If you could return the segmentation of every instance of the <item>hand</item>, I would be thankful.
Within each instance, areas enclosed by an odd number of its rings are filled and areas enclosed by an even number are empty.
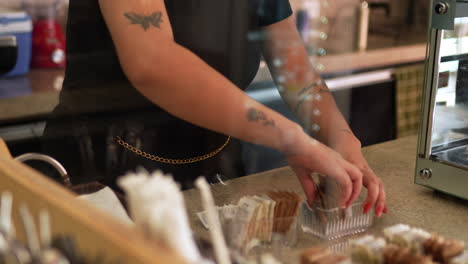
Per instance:
[[[332,146],[342,157],[357,167],[362,172],[363,176],[362,182],[368,191],[368,195],[364,207],[364,213],[367,213],[374,206],[376,216],[381,217],[382,213],[387,213],[388,211],[386,199],[386,195],[382,181],[375,174],[368,164],[361,151],[361,144],[359,140],[351,134],[344,133],[339,141],[338,139]]]
[[[313,205],[316,189],[316,185],[310,176],[314,171],[332,178],[339,184],[341,193],[338,203],[340,207],[349,207],[353,201],[357,198],[361,191],[362,185],[362,172],[353,165],[344,159],[335,151],[304,134],[304,139],[291,147],[295,148],[293,153],[286,153],[287,160],[290,166],[296,174],[301,183],[307,198],[310,207]]]

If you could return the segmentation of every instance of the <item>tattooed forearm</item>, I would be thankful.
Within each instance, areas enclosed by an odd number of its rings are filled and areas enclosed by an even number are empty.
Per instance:
[[[142,27],[145,31],[151,26],[155,27],[160,29],[160,25],[163,21],[162,20],[162,12],[157,11],[159,12],[154,12],[150,15],[145,15],[139,14],[132,12],[128,12],[124,13],[124,16],[133,24],[141,25]]]
[[[318,92],[321,93],[331,93],[331,92],[327,87],[323,87],[321,88],[320,88]]]
[[[293,113],[297,115],[300,108],[303,104],[304,102],[309,100],[311,99],[313,95],[311,90],[316,87],[322,84],[323,84],[323,80],[319,80],[315,82],[300,90],[298,94],[299,100],[295,106],[293,110]]]
[[[275,123],[273,119],[268,119],[266,115],[261,111],[257,110],[254,108],[249,108],[247,112],[247,120],[251,122],[260,122],[264,125],[262,126],[270,126],[275,127]]]
[[[294,108],[293,113],[297,116],[301,106],[302,106],[305,101],[309,101],[312,97],[312,94],[306,94],[308,95],[304,96],[299,100]]]
[[[309,91],[314,88],[322,84],[324,82],[321,80],[319,80],[315,82],[300,90],[302,91],[299,91],[298,96],[301,96]]]

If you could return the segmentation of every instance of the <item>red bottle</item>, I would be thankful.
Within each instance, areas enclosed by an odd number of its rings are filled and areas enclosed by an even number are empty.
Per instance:
[[[59,2],[58,0],[40,1],[25,1],[24,3],[26,8],[32,17],[33,21],[32,44],[32,48],[31,67],[36,68],[56,68],[65,66],[65,37],[60,23],[57,17],[57,9]]]

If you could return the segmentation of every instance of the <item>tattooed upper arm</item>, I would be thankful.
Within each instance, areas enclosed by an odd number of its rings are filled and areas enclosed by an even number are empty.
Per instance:
[[[151,42],[157,40],[152,38],[169,37],[173,40],[173,34],[171,25],[165,5],[165,1],[161,0],[134,0],[130,1],[126,0],[99,0],[99,5],[106,23],[112,35],[114,40],[121,41],[121,40],[135,42],[134,40],[140,38],[140,34],[146,32],[159,32],[165,34],[148,34],[144,38]]]
[[[173,33],[165,5],[165,1],[161,0],[99,0],[99,4],[101,12],[117,52],[119,61],[127,78],[134,84],[143,80],[150,79],[148,72],[154,71],[154,62],[155,58],[161,58],[161,54],[170,54],[166,51],[171,49],[175,43]]]
[[[129,21],[132,24],[140,25],[145,31],[151,26],[155,27],[156,28],[161,29],[161,28],[160,24],[163,22],[162,17],[162,12],[158,11],[156,11],[149,15],[142,14],[134,12],[125,12],[124,15]]]

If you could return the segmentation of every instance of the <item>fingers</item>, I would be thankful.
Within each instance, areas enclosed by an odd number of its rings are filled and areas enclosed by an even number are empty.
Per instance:
[[[368,190],[368,198],[364,207],[364,212],[367,213],[373,206],[375,210],[375,214],[379,217],[381,217],[383,213],[387,213],[388,211],[386,200],[386,195],[383,183],[381,181],[374,173],[371,169],[367,167],[364,171],[366,180],[364,180],[364,184]]]
[[[352,192],[346,204],[346,208],[348,208],[356,199],[360,194],[362,189],[362,182],[363,174],[358,168],[351,164],[347,167],[346,171],[348,172],[348,173],[352,183]]]
[[[362,187],[362,172],[356,167],[352,164],[345,160],[340,158],[335,166],[335,168],[332,175],[329,175],[337,181],[341,188],[341,194],[338,202],[338,206],[344,208],[348,208],[352,203],[359,195],[361,191]]]
[[[379,195],[377,201],[375,205],[375,212],[378,217],[381,217],[382,213],[387,213],[388,209],[387,210],[386,199],[386,194],[382,182],[379,182]]]
[[[313,180],[307,170],[303,169],[294,169],[295,172],[302,186],[307,199],[308,204],[311,209],[312,207],[314,202],[316,189],[316,186]]]
[[[336,167],[334,174],[335,175],[329,175],[331,176],[337,181],[341,188],[341,190],[340,188],[341,194],[338,202],[338,206],[344,208],[342,207],[347,207],[348,202],[350,199],[353,192],[353,183],[350,176],[349,176],[347,171],[344,168],[340,167]]]
[[[376,203],[380,197],[381,189],[381,185],[380,181],[375,175],[369,174],[369,173],[373,172],[369,169],[366,169],[365,172],[366,174],[363,179],[363,183],[365,187],[366,187],[368,191],[368,195],[364,206],[364,213],[368,213],[369,210],[376,205]],[[376,209],[376,215],[377,213],[377,207]],[[382,210],[384,209],[382,206]]]

